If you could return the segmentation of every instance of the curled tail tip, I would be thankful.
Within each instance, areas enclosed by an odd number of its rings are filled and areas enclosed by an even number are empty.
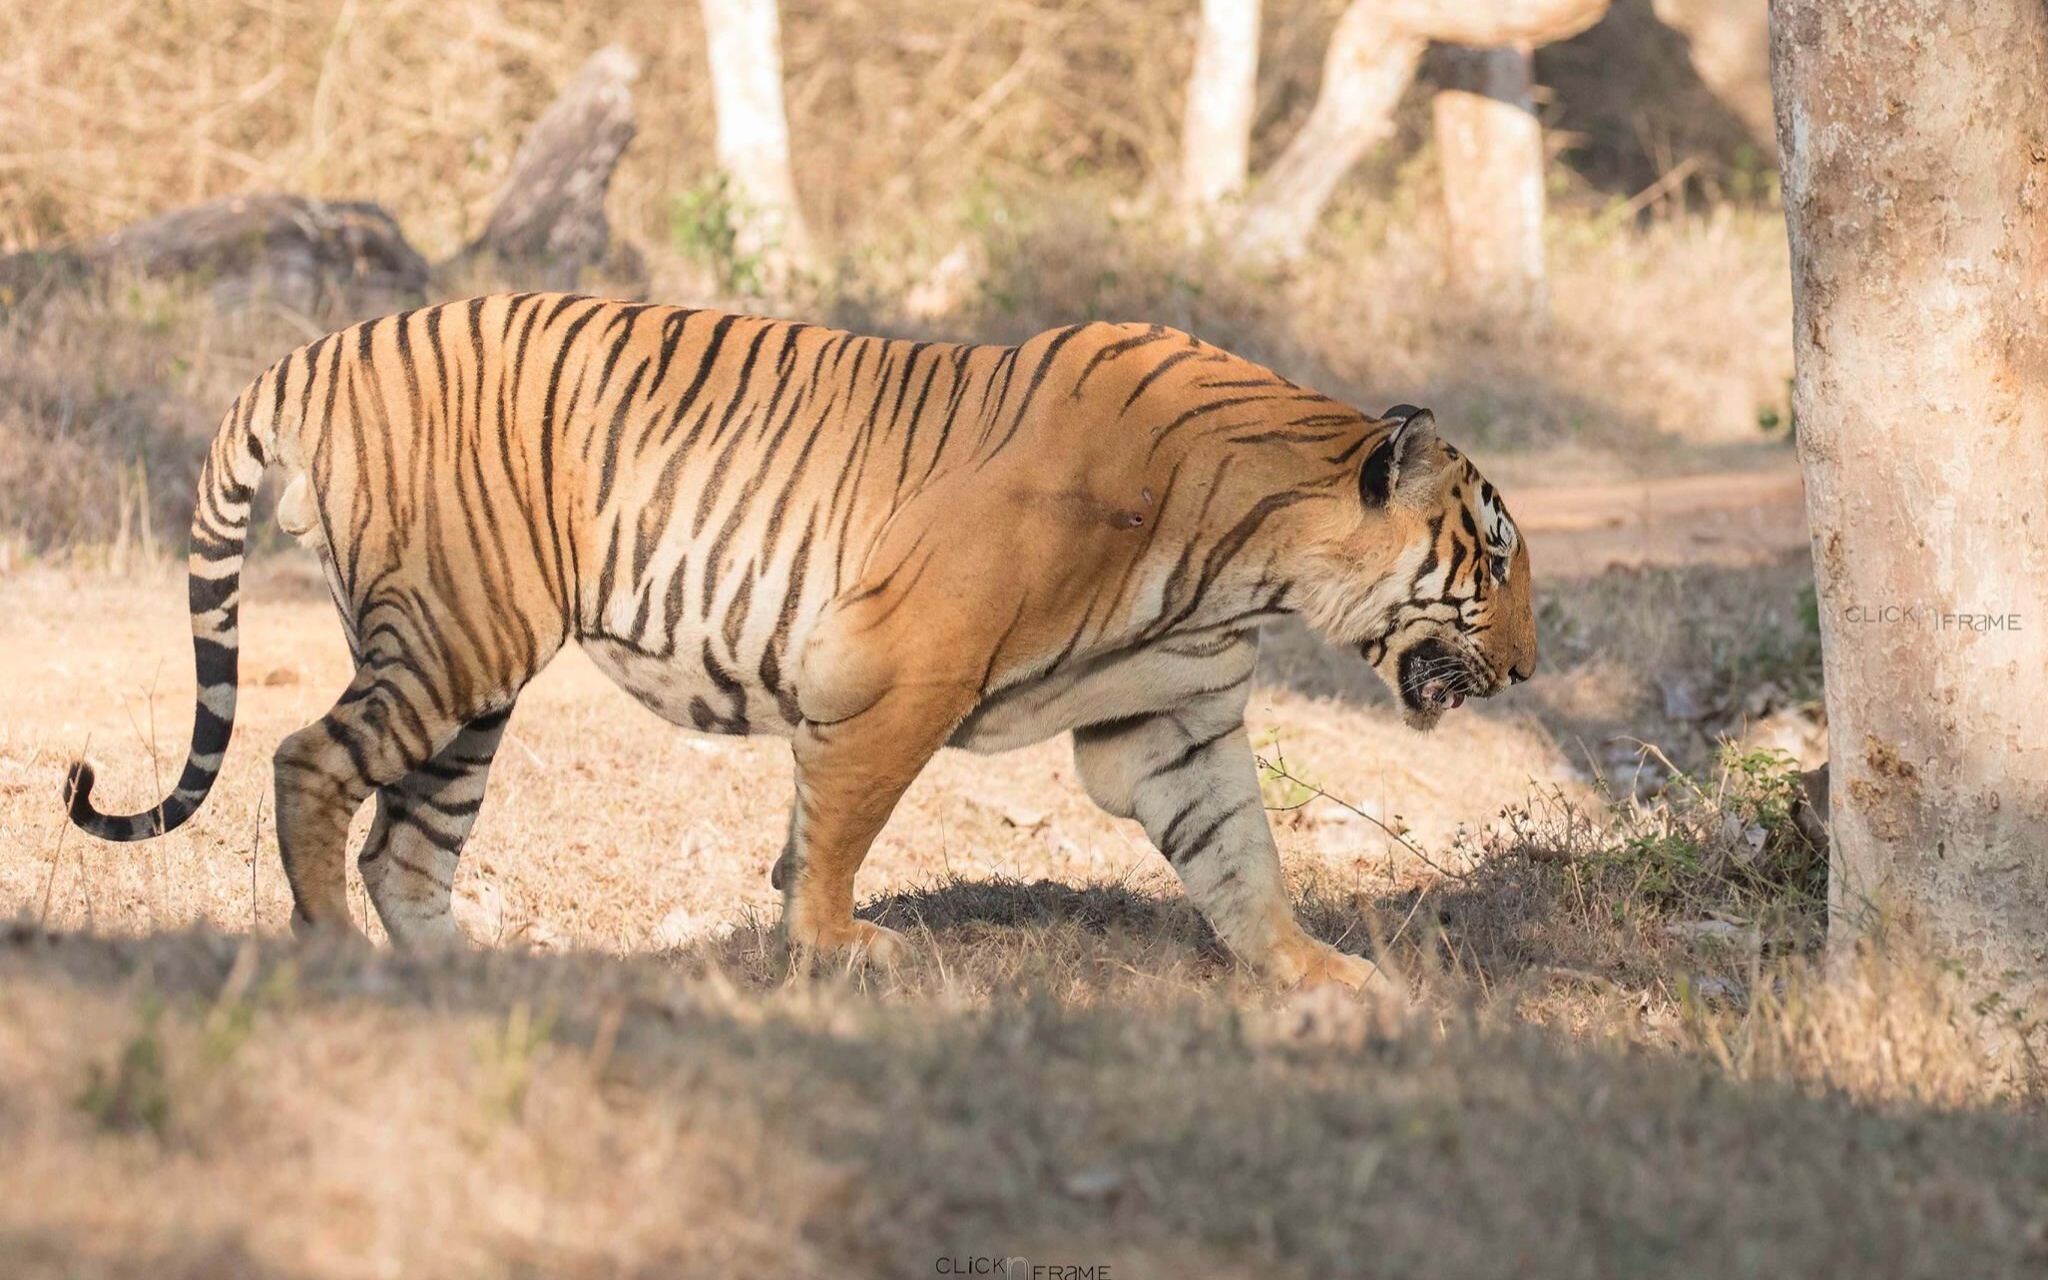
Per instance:
[[[95,783],[95,773],[90,764],[81,759],[72,762],[67,771],[64,793],[70,817],[73,823],[83,828],[90,829],[103,817],[90,804],[90,795]]]
[[[117,842],[130,842],[164,834],[182,823],[189,811],[181,813],[167,805],[139,814],[124,816],[103,814],[90,802],[96,774],[88,762],[80,760],[72,763],[67,770],[65,794],[70,820],[80,829],[97,838]]]

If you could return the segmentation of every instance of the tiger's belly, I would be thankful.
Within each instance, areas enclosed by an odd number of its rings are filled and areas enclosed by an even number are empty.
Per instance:
[[[1082,725],[1174,710],[1192,700],[1239,688],[1249,678],[1256,655],[1255,633],[1240,631],[1171,635],[1139,648],[1077,660],[1001,690],[984,700],[951,735],[948,745],[986,755],[1026,747]],[[582,643],[596,665],[641,703],[668,721],[709,733],[791,737],[798,722],[792,717],[793,690],[773,691],[753,673],[729,667],[706,650],[682,644],[668,657],[647,652],[624,641],[593,636]]]
[[[672,723],[713,734],[791,736],[796,725],[785,705],[793,706],[793,694],[769,689],[755,671],[722,662],[710,646],[678,644],[674,653],[665,655],[638,648],[630,642],[604,637],[587,637],[581,644],[596,666],[643,705]]]

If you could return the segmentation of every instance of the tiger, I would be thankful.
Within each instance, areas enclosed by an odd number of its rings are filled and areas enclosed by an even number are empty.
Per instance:
[[[1077,778],[1102,810],[1139,823],[1229,953],[1278,986],[1365,985],[1375,965],[1313,937],[1296,921],[1244,724],[1261,626],[1290,613],[1372,666],[1415,729],[1532,675],[1538,658],[1528,549],[1500,494],[1416,406],[1368,415],[1181,331],[1155,324],[1089,322],[1003,346],[871,337],[804,322],[556,293],[514,293],[432,305],[346,327],[285,355],[249,384],[224,416],[199,471],[187,583],[198,689],[189,753],[173,790],[152,810],[112,817],[92,805],[93,769],[75,760],[64,783],[71,821],[96,838],[131,842],[175,830],[197,812],[219,773],[236,715],[240,576],[253,500],[266,471],[282,480],[277,522],[316,556],[349,640],[355,674],[329,711],[276,746],[274,822],[297,934],[353,936],[344,884],[349,821],[373,794],[375,817],[357,860],[368,897],[394,947],[455,945],[451,882],[520,690],[573,638],[617,685],[666,720],[711,735],[781,735],[793,744],[794,798],[771,885],[782,894],[781,939],[793,961],[894,964],[908,953],[902,935],[855,914],[855,874],[901,794],[941,747],[1000,753],[1070,732]]]

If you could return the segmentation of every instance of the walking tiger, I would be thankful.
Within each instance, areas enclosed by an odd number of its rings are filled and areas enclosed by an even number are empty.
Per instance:
[[[239,575],[254,492],[266,469],[283,473],[279,522],[320,558],[356,660],[355,677],[326,714],[275,750],[276,825],[298,930],[349,930],[344,854],[350,816],[374,792],[376,819],[358,861],[372,902],[395,945],[451,942],[450,883],[520,689],[572,638],[627,691],[665,718],[710,734],[778,734],[793,742],[795,789],[785,849],[773,872],[793,950],[893,959],[902,938],[854,915],[855,871],[905,788],[941,746],[1003,751],[1071,730],[1078,777],[1104,810],[1138,820],[1229,949],[1279,984],[1366,982],[1373,965],[1309,937],[1293,917],[1243,722],[1261,622],[1293,612],[1331,641],[1357,648],[1393,690],[1413,727],[1533,674],[1537,654],[1527,549],[1497,492],[1415,407],[1367,416],[1175,329],[1099,322],[1051,330],[1014,347],[891,340],[781,320],[550,293],[450,302],[358,324],[291,352],[249,385],[226,415],[203,466],[192,524],[188,582],[199,693],[189,755],[175,789],[153,810],[113,817],[93,808],[91,767],[75,763],[66,784],[72,820],[105,840],[140,840],[182,825],[204,801],[230,741],[237,689]]]

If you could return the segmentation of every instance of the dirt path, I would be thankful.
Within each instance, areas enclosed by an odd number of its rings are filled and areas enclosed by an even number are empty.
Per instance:
[[[1530,488],[1511,494],[1512,509],[1531,542],[1539,573],[1582,577],[1617,566],[1710,564],[1727,568],[1764,563],[1806,548],[1808,539],[1801,480],[1796,464],[1760,470],[1580,486]]]

